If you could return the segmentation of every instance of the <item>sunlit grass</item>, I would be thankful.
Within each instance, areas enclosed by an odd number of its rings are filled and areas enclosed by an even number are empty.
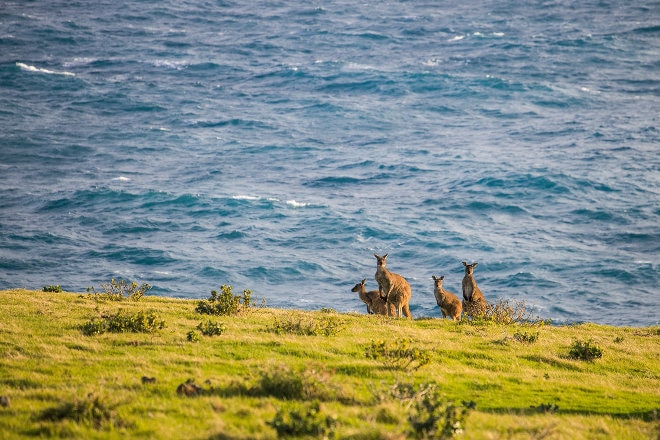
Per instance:
[[[660,327],[628,328],[587,324],[570,326],[459,323],[438,319],[401,320],[363,314],[254,308],[235,315],[213,316],[211,320],[224,330],[220,334],[206,335],[197,327],[210,318],[194,311],[199,301],[144,296],[138,301],[99,301],[90,295],[42,291],[0,290],[0,396],[7,397],[8,405],[0,408],[0,438],[64,437],[75,438],[277,438],[272,422],[279,411],[286,411],[309,399],[320,401],[319,412],[336,418],[335,430],[339,438],[404,438],[409,429],[407,409],[390,392],[398,383],[416,387],[435,383],[440,396],[451,402],[471,401],[477,406],[467,414],[462,438],[584,438],[656,439],[660,396]],[[127,331],[86,336],[81,328],[94,317],[115,315],[120,307],[127,315],[153,309],[166,325],[149,333]],[[429,357],[416,368],[396,368],[396,342],[405,340],[408,348]],[[590,341],[602,351],[602,357],[587,361],[570,357],[575,340]],[[203,391],[192,398],[177,394],[176,388],[190,379]],[[380,347],[379,341],[389,341],[388,361],[366,354],[369,347]],[[97,417],[77,415],[90,408],[99,410]],[[187,336],[194,329],[199,333],[199,342],[190,342]]]

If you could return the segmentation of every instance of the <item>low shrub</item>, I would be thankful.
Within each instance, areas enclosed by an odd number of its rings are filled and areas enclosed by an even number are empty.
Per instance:
[[[190,330],[187,334],[187,340],[190,342],[198,342],[201,340],[200,336],[198,332],[194,330]]]
[[[522,332],[517,331],[513,335],[514,340],[518,342],[527,344],[531,344],[537,341],[539,336],[539,332],[534,333]]]
[[[249,309],[254,306],[251,299],[252,291],[247,289],[243,291],[243,295],[234,295],[232,285],[222,285],[220,294],[214,290],[211,292],[211,296],[206,300],[199,301],[195,311],[201,314],[218,315],[234,315],[238,313]]]
[[[548,413],[552,414],[557,413],[559,409],[558,405],[554,404],[541,404],[537,406],[530,406],[530,408],[534,409],[539,412],[542,413]]]
[[[598,358],[601,358],[603,354],[602,349],[595,344],[592,340],[583,341],[579,340],[575,340],[572,344],[569,351],[569,358],[574,359],[588,361],[592,361]]]
[[[350,400],[343,391],[341,386],[333,380],[333,372],[322,367],[316,366],[311,366],[301,371],[295,371],[286,366],[278,366],[261,372],[256,384],[249,390],[249,394],[259,396],[270,396],[284,400],[300,400],[309,401],[313,400],[328,401],[346,401]]]
[[[295,314],[289,314],[283,318],[275,318],[274,323],[268,330],[277,334],[283,334],[285,333],[308,336],[332,336],[337,334],[344,328],[344,321],[338,317],[330,314],[322,316],[318,318],[305,318],[304,316]]]
[[[226,326],[222,323],[217,323],[210,320],[206,322],[200,322],[196,328],[200,331],[202,335],[208,336],[212,336],[221,335],[226,331]]]
[[[130,282],[123,280],[116,280],[113,278],[109,283],[101,284],[102,292],[97,292],[94,287],[88,287],[87,290],[88,294],[92,295],[97,299],[116,301],[121,301],[128,298],[132,299],[134,301],[139,301],[146,292],[152,288],[147,282],[140,285],[136,282]]]
[[[48,292],[59,293],[63,292],[63,291],[60,285],[51,285],[47,286],[43,286],[43,292]]]
[[[376,342],[372,341],[370,345],[366,347],[365,354],[367,358],[378,360],[382,362],[388,367],[403,370],[416,370],[431,362],[431,355],[429,350],[421,349],[410,347],[410,339],[405,338],[403,339],[398,339],[392,342],[381,340]]]
[[[55,407],[49,408],[41,412],[37,418],[43,421],[51,421],[55,422],[65,420],[70,420],[76,423],[87,424],[92,426],[96,429],[115,427],[116,428],[126,426],[126,422],[117,415],[115,410],[115,406],[109,405],[98,396],[91,394],[82,399],[76,399],[72,402],[64,402]]]
[[[279,408],[274,418],[267,424],[275,429],[279,438],[310,436],[326,439],[331,439],[336,437],[337,418],[333,415],[325,414],[319,402],[315,401],[310,403],[301,405],[297,403],[286,408]]]
[[[98,335],[106,332],[119,333],[127,332],[144,333],[151,333],[166,327],[165,323],[155,311],[140,311],[133,314],[126,314],[120,309],[117,313],[108,315],[103,315],[99,318],[94,318],[82,325],[81,329],[85,335]]]
[[[551,320],[547,319],[542,319],[538,316],[534,316],[534,308],[528,306],[524,300],[514,301],[498,298],[496,302],[491,303],[487,303],[485,315],[480,319],[498,324],[511,324],[515,323],[519,324],[538,325],[550,324]]]
[[[252,394],[262,395],[266,395],[285,400],[298,399],[303,399],[303,377],[286,366],[279,366],[262,372],[256,386],[252,390]]]
[[[474,402],[464,402],[459,405],[450,400],[446,400],[440,392],[438,386],[433,383],[423,384],[416,389],[414,385],[397,383],[392,389],[392,397],[403,405],[408,414],[408,433],[410,438],[423,439],[450,439],[463,433],[465,428],[465,421],[470,410],[475,408]]]

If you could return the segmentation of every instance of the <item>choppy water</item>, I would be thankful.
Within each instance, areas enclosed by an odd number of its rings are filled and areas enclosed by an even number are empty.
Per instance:
[[[464,260],[479,262],[475,276],[487,299],[526,300],[542,316],[557,321],[590,321],[620,325],[656,325],[660,319],[660,167],[658,119],[660,112],[660,2],[640,1],[393,1],[196,1],[128,2],[103,0],[95,3],[59,1],[2,2],[0,21],[0,288],[26,287],[37,289],[54,283],[74,292],[117,278],[151,283],[157,295],[203,299],[222,284],[252,291],[271,306],[311,309],[366,310],[349,288],[365,277],[374,290],[375,253],[389,253],[388,268],[407,277],[413,289],[413,316],[441,316],[432,295],[432,275],[445,275],[445,287],[459,294]]]

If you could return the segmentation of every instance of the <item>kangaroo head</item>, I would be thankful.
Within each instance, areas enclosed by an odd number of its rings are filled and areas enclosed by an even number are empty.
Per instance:
[[[351,290],[353,292],[360,292],[365,285],[366,281],[366,279],[363,279],[361,282],[356,284]]]
[[[463,264],[465,267],[465,274],[468,275],[472,275],[475,267],[479,264],[476,262],[472,264],[468,264],[468,263],[464,261]]]
[[[382,257],[376,254],[374,254],[377,260],[377,267],[387,268],[386,267],[386,259],[388,255],[388,254],[383,255]]]
[[[439,290],[442,286],[442,283],[444,279],[444,276],[439,277],[439,278],[435,276],[432,276],[433,281],[434,279],[434,284],[435,288]]]

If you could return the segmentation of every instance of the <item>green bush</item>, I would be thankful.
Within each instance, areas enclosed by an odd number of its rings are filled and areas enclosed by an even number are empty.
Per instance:
[[[459,406],[452,401],[444,399],[437,385],[433,383],[420,385],[417,389],[411,384],[397,384],[392,388],[392,397],[402,404],[408,410],[408,433],[410,438],[423,439],[449,439],[463,433],[465,428],[465,421],[469,411],[475,407],[474,402],[464,402]]]
[[[101,318],[93,318],[82,326],[83,333],[87,335],[98,335],[106,332],[119,333],[127,332],[144,333],[151,333],[166,327],[165,323],[155,311],[140,311],[133,314],[126,314],[120,309],[117,313],[109,315],[102,315]]]
[[[43,286],[43,292],[49,292],[60,293],[63,291],[60,285],[50,285],[48,286]]]
[[[370,345],[365,348],[365,357],[381,361],[388,367],[404,370],[410,369],[415,370],[431,362],[430,351],[416,348],[410,347],[410,339],[405,338],[403,339],[398,339],[393,342],[389,343],[385,340],[381,340],[376,342],[372,341]]]
[[[70,420],[76,423],[88,424],[97,429],[114,427],[119,428],[127,425],[116,413],[114,407],[104,402],[100,397],[91,394],[83,399],[76,399],[72,402],[64,402],[55,407],[49,408],[41,412],[37,419],[44,421],[51,421],[55,422],[65,420]]]
[[[313,400],[330,401],[346,401],[350,400],[343,392],[341,386],[333,380],[333,372],[322,367],[311,366],[301,371],[295,371],[286,366],[279,366],[262,371],[256,385],[249,390],[250,395],[269,396],[284,400],[302,400],[309,401]]]
[[[527,344],[531,344],[537,341],[539,336],[539,332],[534,333],[522,332],[518,332],[518,331],[514,333],[513,338],[518,342]]]
[[[124,280],[116,280],[113,278],[109,283],[101,284],[102,292],[98,292],[92,287],[87,288],[88,293],[98,299],[117,301],[121,301],[128,298],[132,299],[134,301],[139,301],[146,292],[152,288],[148,283],[139,284],[135,282],[128,282]]]
[[[280,366],[261,372],[260,378],[256,387],[252,390],[254,394],[266,395],[285,400],[302,399],[304,386],[302,376],[285,366]]]
[[[272,420],[268,424],[275,429],[279,438],[310,436],[326,439],[335,438],[336,434],[337,418],[332,415],[328,415],[323,413],[320,402],[316,401],[311,403],[302,405],[297,404],[291,405],[287,408],[280,408]]]
[[[200,340],[200,336],[198,332],[194,330],[190,330],[187,334],[187,340],[190,342],[199,342]]]
[[[203,335],[207,336],[211,336],[222,335],[226,330],[226,326],[222,323],[217,323],[209,320],[206,322],[200,322],[197,328]]]
[[[569,351],[569,358],[580,360],[588,361],[592,361],[598,358],[601,358],[603,353],[601,348],[596,345],[592,340],[585,341],[575,340],[572,344]]]
[[[327,315],[316,318],[306,318],[301,315],[292,313],[283,318],[275,318],[273,325],[268,329],[277,334],[282,334],[286,333],[299,335],[312,336],[332,336],[337,334],[344,328],[344,321],[336,316],[331,315]]]
[[[558,412],[559,408],[556,404],[541,404],[537,406],[531,406],[531,408],[541,413],[549,413],[553,414],[557,412]]]
[[[231,285],[222,285],[220,294],[214,290],[211,292],[211,296],[206,300],[200,300],[195,310],[200,314],[219,315],[233,315],[250,308],[254,306],[251,299],[252,294],[251,290],[244,290],[242,295],[234,295],[232,291],[233,289]]]
[[[518,301],[514,301],[498,298],[496,302],[491,303],[487,303],[485,312],[483,316],[472,320],[472,321],[465,319],[460,322],[465,323],[478,323],[511,324],[542,325],[551,323],[551,319],[542,319],[538,316],[534,316],[534,308],[528,306],[524,300]]]

